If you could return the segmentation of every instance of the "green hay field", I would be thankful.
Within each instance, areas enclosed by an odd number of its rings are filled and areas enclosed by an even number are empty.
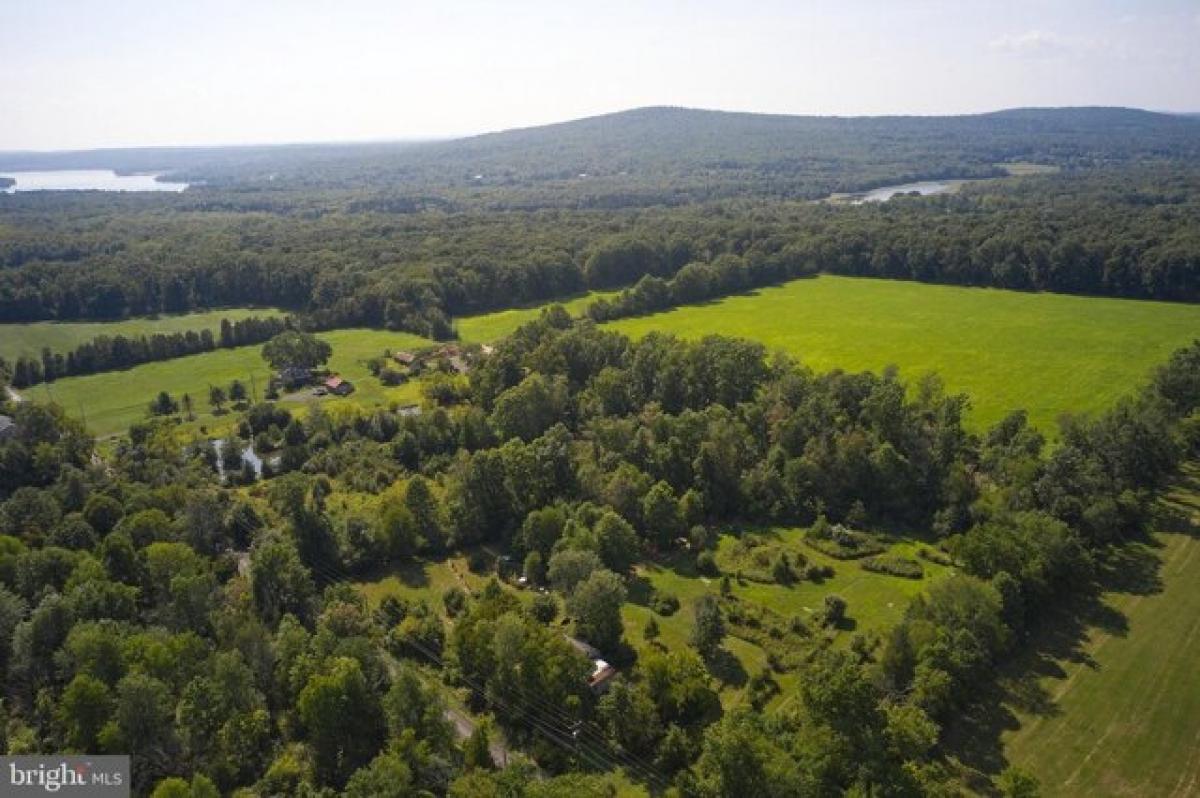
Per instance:
[[[1040,779],[1045,796],[1200,796],[1200,683],[1195,668],[1200,659],[1200,467],[1193,467],[1185,483],[1163,501],[1170,518],[1152,543],[1133,546],[1128,560],[1142,563],[1149,577],[1133,587],[1104,594],[1102,623],[1091,624],[1065,654],[1042,659],[1032,671],[1040,676],[1031,684],[1011,685],[1004,705],[1015,719],[1001,736],[1003,757]]]
[[[708,303],[615,322],[608,326],[637,338],[657,329],[694,339],[713,333],[759,340],[770,350],[784,350],[815,369],[879,370],[893,363],[910,382],[929,370],[941,374],[949,390],[970,394],[973,407],[971,425],[983,429],[1016,408],[1026,408],[1034,425],[1053,436],[1060,413],[1101,411],[1140,384],[1174,350],[1200,336],[1200,305],[1139,301],[932,285],[908,282],[820,276]]]
[[[89,340],[101,335],[144,335],[208,329],[217,334],[222,319],[238,320],[252,316],[272,317],[284,314],[275,308],[233,308],[220,310],[109,322],[41,322],[25,324],[0,324],[0,356],[11,362],[21,355],[40,356],[43,347],[49,347],[52,351],[64,353]]]
[[[99,438],[123,432],[132,424],[146,418],[149,403],[159,391],[165,390],[178,400],[185,392],[192,397],[198,425],[217,426],[230,416],[213,417],[207,401],[209,385],[228,386],[233,379],[241,379],[249,389],[254,384],[261,398],[271,371],[261,356],[261,345],[232,349],[223,349],[187,357],[141,365],[128,370],[68,378],[36,386],[24,392],[25,398],[36,401],[57,401],[72,416],[85,418],[89,428]],[[388,389],[370,375],[365,362],[389,349],[395,350],[429,345],[429,341],[410,334],[364,329],[345,329],[318,334],[334,348],[329,368],[354,382],[357,390],[348,398],[327,398],[324,402],[370,406],[417,400],[418,390],[413,383]]]

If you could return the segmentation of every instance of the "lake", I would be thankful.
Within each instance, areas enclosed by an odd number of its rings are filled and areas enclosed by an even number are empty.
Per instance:
[[[156,181],[154,174],[117,175],[113,170],[57,170],[53,171],[0,171],[0,177],[9,177],[16,181],[15,185],[5,189],[0,189],[0,193],[8,193],[32,191],[74,191],[85,190],[142,192],[147,191],[181,192],[188,187],[188,183],[168,183]]]

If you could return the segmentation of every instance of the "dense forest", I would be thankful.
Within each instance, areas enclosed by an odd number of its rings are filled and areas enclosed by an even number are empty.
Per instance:
[[[559,297],[591,287],[630,286],[645,275],[667,279],[687,265],[714,265],[718,270],[747,272],[750,284],[819,270],[941,282],[1180,300],[1195,300],[1200,249],[1194,224],[1200,195],[1200,124],[1194,119],[1120,109],[1023,110],[944,118],[813,118],[647,109],[445,143],[200,151],[162,150],[3,156],[0,165],[147,167],[177,161],[204,183],[177,195],[23,194],[0,196],[0,321],[100,319],[243,304],[276,305],[307,316],[315,326],[371,325],[448,338],[455,315]],[[930,177],[1004,175],[1003,163],[1034,161],[1063,170],[1060,174],[979,182],[955,195],[852,206],[809,202],[835,191]],[[698,290],[706,296],[739,288],[741,278]],[[266,175],[250,165],[263,158]]]
[[[1200,168],[1184,164],[1161,164],[1023,177],[975,185],[953,195],[850,206],[745,200],[682,207],[616,211],[552,210],[537,212],[391,212],[357,208],[363,194],[302,194],[312,205],[250,212],[203,207],[224,193],[159,198],[20,195],[0,198],[0,320],[99,319],[243,304],[276,305],[309,317],[312,324],[385,326],[440,337],[450,336],[452,316],[563,296],[585,289],[631,285],[645,275],[667,279],[686,266],[693,277],[721,270],[735,275],[728,284],[696,288],[698,297],[816,271],[973,285],[1192,301],[1200,288],[1200,238],[1193,221],[1200,213]]]
[[[269,480],[247,492],[221,482],[208,444],[179,448],[171,421],[150,421],[133,429],[106,465],[95,461],[86,431],[55,408],[25,403],[11,408],[19,432],[0,446],[0,627],[8,750],[132,751],[138,793],[209,795],[248,787],[256,795],[410,795],[422,790],[455,795],[606,795],[590,771],[619,766],[651,788],[691,796],[939,793],[951,778],[937,752],[938,730],[1048,608],[1090,585],[1111,544],[1139,533],[1157,488],[1200,443],[1200,342],[1175,354],[1145,389],[1094,420],[1068,423],[1062,444],[1051,451],[1018,411],[980,437],[962,428],[966,397],[946,395],[931,377],[910,396],[894,374],[818,374],[765,354],[759,345],[715,336],[694,344],[654,335],[636,343],[570,318],[559,307],[519,330],[471,375],[469,387],[450,404],[416,416],[384,410],[298,416],[268,403],[247,409],[237,435],[281,456]],[[700,572],[718,576],[711,554],[717,528],[731,522],[805,524],[815,545],[854,546],[858,528],[919,525],[937,530],[939,557],[958,564],[964,575],[933,586],[885,639],[865,637],[846,650],[829,648],[820,624],[837,624],[847,608],[834,599],[814,618],[751,617],[724,591],[701,602],[691,648],[634,658],[620,616],[633,564],[685,545]],[[394,561],[482,544],[503,546],[546,593],[527,608],[497,580],[475,595],[448,589],[442,608],[390,599],[373,611],[344,580]],[[764,715],[745,708],[723,712],[708,668],[730,630],[760,637],[771,656],[752,693],[767,699],[780,673],[798,674],[797,701],[787,710]],[[494,771],[485,729],[458,741],[447,719],[441,682],[460,687],[531,757]],[[586,689],[590,664],[554,628],[563,610],[575,619],[575,632],[626,672],[603,698]],[[374,498],[369,502],[331,502],[346,492]],[[821,579],[800,569],[788,579]]]

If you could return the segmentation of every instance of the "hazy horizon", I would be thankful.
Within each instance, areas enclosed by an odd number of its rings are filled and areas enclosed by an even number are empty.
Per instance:
[[[862,0],[831,9],[820,3],[770,0],[733,7],[717,2],[615,2],[596,10],[546,0],[500,5],[477,1],[440,5],[353,0],[333,8],[307,0],[247,4],[225,0],[160,5],[145,0],[55,0],[0,9],[0,25],[8,34],[0,60],[0,104],[8,116],[0,135],[0,151],[429,141],[558,122],[650,105],[792,115],[849,116],[971,114],[1016,107],[1120,106],[1172,113],[1200,112],[1200,8],[1194,0],[1056,0],[1049,2],[984,0],[968,6],[937,0],[899,4]]]

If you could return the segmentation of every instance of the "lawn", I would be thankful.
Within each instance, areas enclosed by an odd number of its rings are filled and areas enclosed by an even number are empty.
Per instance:
[[[847,600],[847,631],[868,634],[883,634],[901,618],[910,600],[936,580],[950,576],[953,570],[920,559],[925,575],[923,579],[910,579],[866,571],[859,560],[837,560],[802,544],[802,529],[779,529],[765,534],[794,555],[801,554],[812,564],[833,566],[834,575],[820,582],[802,580],[789,586],[738,579],[732,553],[737,539],[734,534],[723,534],[719,541],[716,559],[722,573],[731,575],[731,594],[744,603],[763,606],[786,618],[799,616],[811,625],[827,594],[836,594]],[[669,649],[686,648],[694,619],[691,604],[704,593],[719,593],[721,577],[707,577],[696,574],[687,555],[680,554],[667,563],[643,563],[636,567],[636,574],[658,592],[673,595],[682,603],[679,611],[665,618],[638,604],[627,603],[623,611],[628,639],[640,652],[651,646],[642,633],[646,622],[653,614],[661,632],[657,641]],[[755,643],[730,635],[724,645],[740,664],[745,674],[754,675],[765,668],[767,654]],[[907,539],[891,539],[888,553],[915,559],[918,543]],[[742,701],[743,694],[739,685],[724,685],[722,700],[727,707]],[[795,674],[785,673],[776,676],[786,696]],[[834,645],[848,645],[851,634],[838,633]]]
[[[1006,705],[1014,717],[1001,736],[1003,758],[1038,777],[1046,795],[1065,796],[1121,795],[1134,796],[1180,796],[1200,794],[1200,687],[1195,670],[1200,658],[1200,467],[1193,467],[1186,482],[1163,502],[1171,518],[1151,543],[1133,546],[1127,559],[1152,566],[1139,589],[1113,590],[1103,596],[1102,613],[1095,613],[1106,622],[1091,624],[1067,653],[1042,662],[1035,685],[1011,690]],[[1012,698],[1032,694],[1041,697],[1037,702]]]
[[[893,363],[910,382],[925,372],[937,371],[951,391],[969,393],[973,407],[969,422],[977,429],[986,428],[1015,408],[1026,408],[1033,423],[1052,436],[1063,412],[1099,412],[1143,382],[1152,368],[1200,334],[1200,305],[1113,299],[932,285],[910,282],[822,276],[648,316],[621,320],[607,326],[635,337],[657,330],[695,339],[713,333],[759,340],[771,350],[784,350],[815,369],[879,370]]]
[[[233,379],[240,379],[261,398],[271,371],[261,356],[261,345],[232,349],[223,349],[187,357],[141,365],[128,370],[68,378],[34,387],[23,393],[27,399],[38,401],[57,401],[71,415],[84,418],[92,432],[101,437],[123,432],[132,424],[145,418],[149,402],[160,391],[165,390],[178,400],[185,392],[191,396],[199,425],[218,425],[229,416],[213,417],[207,402],[209,385],[228,386]],[[350,404],[367,407],[397,402],[415,401],[419,393],[414,383],[388,389],[370,375],[365,362],[388,348],[393,350],[423,346],[430,342],[410,334],[364,329],[344,329],[318,334],[334,348],[329,368],[355,383],[357,390],[348,398],[331,398],[324,400],[330,404]]]
[[[49,347],[52,351],[64,353],[100,335],[114,336],[118,334],[128,336],[210,329],[217,334],[222,319],[239,320],[250,316],[269,317],[284,315],[275,308],[232,308],[219,310],[108,322],[40,322],[24,324],[0,324],[0,356],[11,362],[21,355],[40,356],[43,347]]]

